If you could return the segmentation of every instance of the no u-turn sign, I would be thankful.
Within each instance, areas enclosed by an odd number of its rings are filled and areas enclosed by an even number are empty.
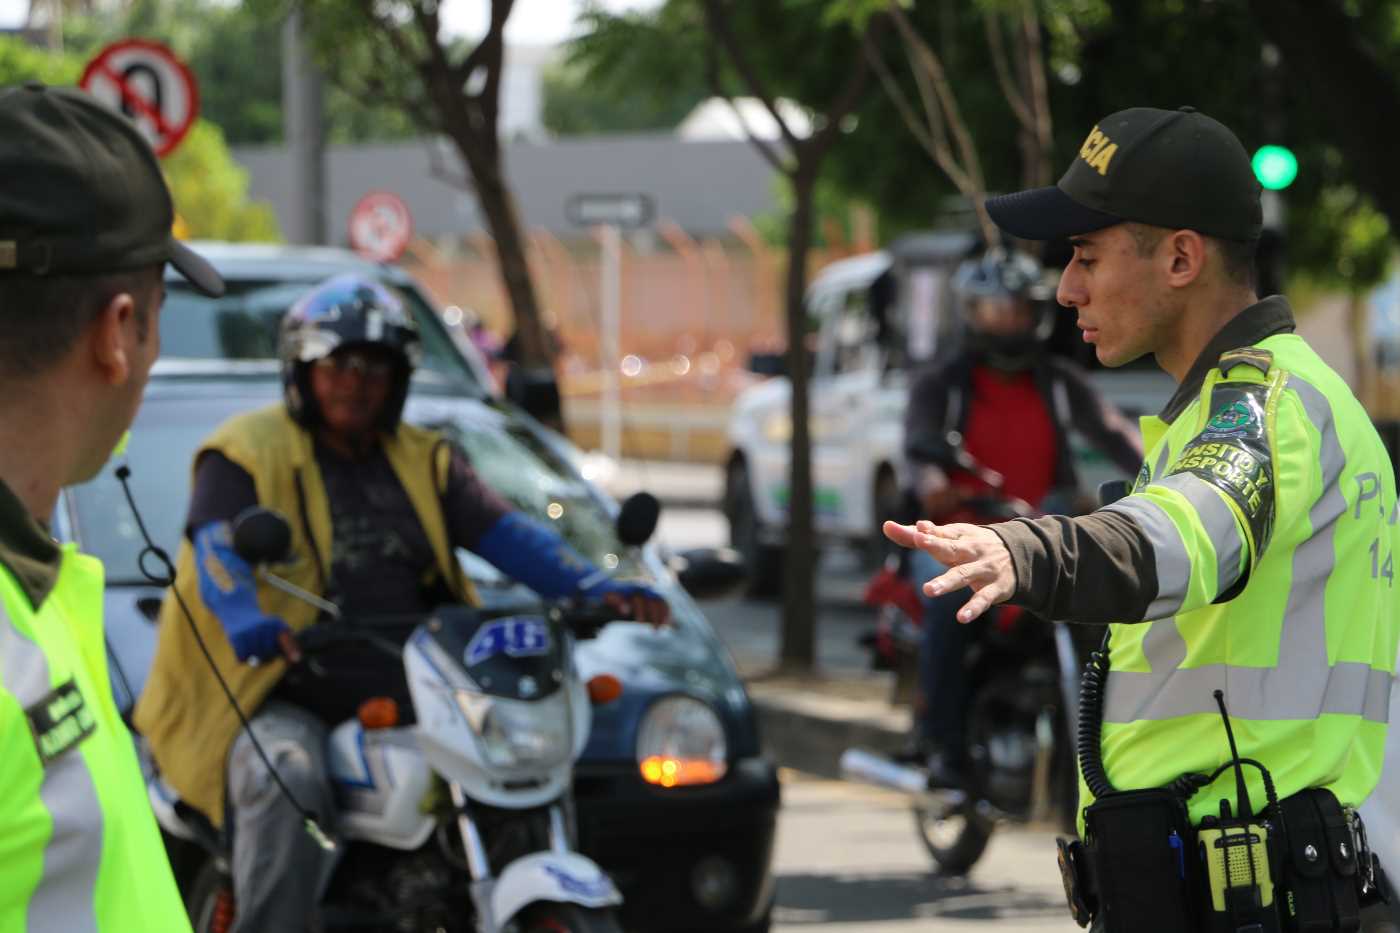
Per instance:
[[[156,42],[142,39],[126,39],[107,46],[87,65],[79,84],[89,94],[127,115],[141,128],[158,156],[162,157],[173,151],[184,137],[198,114],[199,103],[196,83],[188,68],[166,47]]]

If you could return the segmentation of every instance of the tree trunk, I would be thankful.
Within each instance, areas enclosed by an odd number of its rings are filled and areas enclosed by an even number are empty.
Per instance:
[[[783,603],[781,658],[783,668],[810,670],[815,662],[816,620],[814,590],[815,564],[809,394],[806,311],[804,305],[807,257],[811,236],[813,196],[816,178],[815,167],[799,154],[797,167],[791,176],[795,206],[790,218],[786,292],[788,373],[791,385],[791,419],[792,425],[788,509],[789,513]]]
[[[533,394],[542,383],[553,389],[544,395],[552,395],[554,404],[543,410],[533,410],[533,405],[525,405],[542,422],[562,432],[564,428],[562,411],[558,403],[557,382],[554,372],[555,342],[546,330],[531,278],[515,202],[502,172],[499,144],[484,145],[469,132],[453,130],[451,135],[470,171],[480,207],[495,241],[499,273],[513,310],[519,354],[516,364],[523,370],[523,380]]]

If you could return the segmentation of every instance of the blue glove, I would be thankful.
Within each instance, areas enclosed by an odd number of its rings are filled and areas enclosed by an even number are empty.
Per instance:
[[[615,581],[580,555],[553,530],[519,512],[510,512],[497,521],[478,541],[472,550],[507,575],[545,597],[554,599],[578,596],[598,598],[613,594],[625,597],[644,596],[662,599],[652,588],[643,584]]]
[[[290,629],[283,620],[264,614],[258,605],[255,579],[251,567],[233,550],[231,525],[227,522],[212,522],[197,529],[193,536],[200,591],[204,603],[220,621],[239,661],[256,663],[281,656],[279,636]]]

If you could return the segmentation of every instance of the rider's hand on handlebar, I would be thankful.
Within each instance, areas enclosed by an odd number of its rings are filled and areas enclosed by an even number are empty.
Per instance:
[[[597,589],[596,595],[625,618],[651,625],[658,628],[667,625],[671,619],[669,605],[663,597],[651,588],[640,584],[617,583],[610,581]]]
[[[968,524],[938,525],[922,520],[911,526],[888,521],[883,526],[884,533],[891,541],[904,547],[922,549],[950,568],[947,572],[923,584],[923,593],[932,597],[970,586],[975,593],[957,613],[957,619],[963,623],[971,622],[993,606],[1010,598],[1015,590],[1016,579],[1009,552],[1000,537],[986,527]]]
[[[288,629],[281,632],[278,637],[278,643],[284,657],[292,664],[300,663],[304,655],[294,633]]]

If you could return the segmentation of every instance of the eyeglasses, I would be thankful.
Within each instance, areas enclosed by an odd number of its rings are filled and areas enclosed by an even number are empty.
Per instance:
[[[351,352],[342,352],[323,357],[315,361],[315,366],[325,372],[333,372],[339,375],[354,373],[366,378],[384,379],[391,375],[395,367],[392,361],[361,353]]]

